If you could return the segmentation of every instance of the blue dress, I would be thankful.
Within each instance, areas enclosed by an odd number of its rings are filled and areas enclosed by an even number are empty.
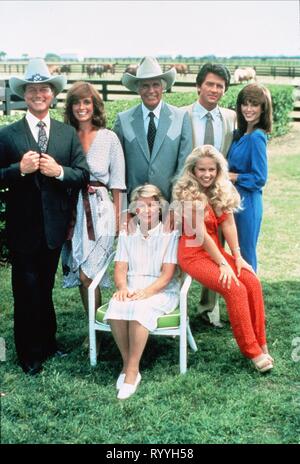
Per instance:
[[[256,248],[261,225],[263,209],[262,198],[262,191],[267,179],[267,134],[258,128],[249,134],[245,134],[238,140],[234,140],[228,154],[229,172],[239,173],[235,185],[241,197],[243,209],[235,214],[235,218],[242,257],[257,271],[257,263]]]

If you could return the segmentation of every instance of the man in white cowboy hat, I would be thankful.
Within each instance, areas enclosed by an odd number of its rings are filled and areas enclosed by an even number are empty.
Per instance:
[[[49,109],[54,96],[61,92],[66,83],[64,76],[51,76],[43,59],[31,59],[24,78],[12,77],[9,82],[11,90],[26,101],[28,110],[24,118],[0,130],[0,188],[8,187],[7,212],[6,222],[8,242],[12,259],[12,285],[14,300],[14,332],[17,355],[24,372],[34,375],[41,371],[43,361],[50,357],[64,354],[57,348],[56,337],[56,319],[52,296],[52,292],[62,244],[65,239],[70,218],[73,198],[76,191],[87,184],[89,177],[89,170],[79,141],[74,128],[50,118]]]
[[[181,109],[165,103],[162,99],[163,92],[171,88],[176,78],[176,70],[173,68],[163,73],[159,64],[154,57],[144,57],[137,68],[136,76],[128,73],[124,73],[122,80],[124,86],[140,95],[142,103],[124,112],[118,114],[114,129],[120,140],[124,151],[126,166],[126,181],[128,197],[134,188],[145,183],[150,183],[155,185],[160,189],[167,200],[171,200],[171,184],[174,177],[180,170],[184,163],[185,159],[192,149],[192,130],[188,114]]]

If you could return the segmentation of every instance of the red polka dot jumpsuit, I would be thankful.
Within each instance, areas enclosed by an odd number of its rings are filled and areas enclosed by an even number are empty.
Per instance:
[[[262,352],[261,346],[266,345],[264,304],[262,290],[260,282],[256,275],[246,269],[242,269],[239,279],[240,287],[232,279],[230,289],[224,288],[219,280],[220,272],[219,266],[212,259],[202,246],[189,246],[189,242],[192,237],[183,234],[180,238],[179,242],[178,257],[178,262],[183,271],[187,273],[193,278],[208,288],[222,295],[225,300],[233,333],[237,343],[242,353],[247,357],[251,359],[259,356]],[[207,206],[205,210],[205,215],[204,220],[207,232],[212,238],[227,261],[237,276],[237,271],[233,257],[227,253],[221,245],[218,236],[218,225],[227,218],[227,214],[223,213],[221,217],[217,218],[211,206]]]

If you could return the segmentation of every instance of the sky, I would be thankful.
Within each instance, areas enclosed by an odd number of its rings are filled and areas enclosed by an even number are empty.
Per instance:
[[[223,57],[238,55],[258,56],[269,55],[300,55],[300,0],[258,0],[243,0],[153,1],[35,1],[26,0],[22,1],[0,1],[1,26],[0,31],[0,51],[4,51],[8,57],[21,57],[23,53],[33,57],[43,57],[50,52],[58,54],[75,53],[81,58],[86,57],[158,56],[167,55],[199,56],[212,55]]]

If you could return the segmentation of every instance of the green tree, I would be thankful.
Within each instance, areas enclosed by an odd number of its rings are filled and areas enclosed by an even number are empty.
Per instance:
[[[7,53],[3,51],[0,51],[0,60],[4,59],[6,57]]]
[[[45,54],[45,61],[61,61],[61,60],[60,56],[54,53],[50,53],[52,52]]]

